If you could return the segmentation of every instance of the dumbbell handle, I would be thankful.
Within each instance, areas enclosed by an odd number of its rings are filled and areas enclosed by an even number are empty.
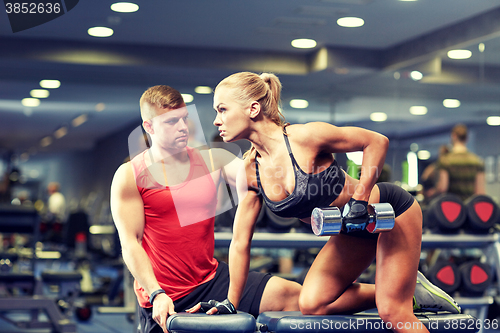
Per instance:
[[[326,208],[315,208],[312,213],[311,218],[311,223],[313,231],[317,236],[328,235],[337,235],[345,225],[344,220],[340,211],[337,207],[328,207]],[[369,233],[376,233],[388,231],[394,227],[395,219],[394,211],[391,205],[387,203],[368,204],[369,223],[362,229],[366,229]]]

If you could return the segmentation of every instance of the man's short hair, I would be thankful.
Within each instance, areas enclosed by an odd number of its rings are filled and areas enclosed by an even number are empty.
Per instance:
[[[144,92],[140,99],[141,115],[142,120],[145,121],[149,120],[157,116],[159,114],[153,114],[142,108],[143,103],[148,103],[149,105],[158,107],[160,109],[172,110],[177,109],[185,105],[184,101],[180,92],[173,88],[169,86],[165,85],[158,85],[149,88]]]
[[[467,126],[464,124],[458,124],[454,126],[452,130],[452,134],[454,134],[460,142],[465,142],[467,139]]]

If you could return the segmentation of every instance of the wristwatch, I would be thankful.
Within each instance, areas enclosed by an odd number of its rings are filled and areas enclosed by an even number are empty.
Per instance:
[[[159,290],[155,290],[150,296],[149,298],[149,302],[152,306],[154,300],[156,297],[158,295],[162,293],[167,293],[162,289],[157,289]]]

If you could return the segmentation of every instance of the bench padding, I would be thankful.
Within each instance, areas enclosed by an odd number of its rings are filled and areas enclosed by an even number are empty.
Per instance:
[[[242,312],[238,312],[238,314],[228,315],[207,315],[203,313],[190,314],[188,313],[178,313],[167,318],[167,330],[171,333],[218,333],[254,333],[256,328],[256,320],[252,315]]]
[[[303,315],[299,312],[265,312],[259,315],[257,319],[257,326],[260,332],[279,333],[290,333],[305,332],[309,333],[322,332],[322,333],[329,332],[391,332],[390,327],[381,320],[377,313],[364,312],[352,315]],[[428,328],[430,332],[445,332],[447,333],[455,331],[466,332],[477,332],[479,329],[477,320],[473,317],[469,315],[459,314],[447,314],[423,313],[417,315],[421,322]],[[405,328],[411,328],[411,325]]]

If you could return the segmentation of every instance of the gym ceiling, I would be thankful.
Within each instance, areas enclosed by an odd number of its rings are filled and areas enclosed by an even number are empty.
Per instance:
[[[340,125],[351,124],[373,129],[390,136],[405,137],[428,135],[446,130],[459,121],[471,124],[485,124],[488,116],[500,116],[500,3],[496,0],[426,0],[410,1],[388,0],[171,0],[165,1],[137,0],[138,11],[131,13],[116,13],[109,8],[115,1],[103,0],[82,0],[70,11],[54,20],[30,29],[13,33],[6,12],[0,12],[0,153],[10,150],[18,153],[63,152],[90,149],[100,140],[134,123],[140,124],[138,102],[141,93],[150,85],[167,84],[193,96],[199,113],[212,115],[211,95],[201,95],[194,92],[196,86],[214,87],[223,78],[236,71],[275,72],[283,82],[283,109],[290,123],[323,120]],[[39,82],[44,79],[58,79],[62,84],[35,107],[23,106],[21,100],[30,97],[31,90],[40,88]],[[343,17],[358,17],[364,20],[364,26],[353,28],[339,27],[337,20]],[[313,38],[318,45],[311,49],[297,49],[290,45],[295,38]],[[111,37],[91,37],[87,29],[97,26],[114,29]],[[463,60],[451,60],[446,53],[453,49],[471,50],[471,57]],[[305,109],[294,109],[288,103],[293,99],[306,99],[310,105]],[[369,120],[373,112],[384,112],[388,118],[383,123]],[[426,115],[414,115],[409,112],[410,106],[426,106]],[[445,99],[459,99],[460,107],[448,108],[442,104]],[[75,128],[74,119],[85,120]],[[421,79],[411,74],[421,72]]]

